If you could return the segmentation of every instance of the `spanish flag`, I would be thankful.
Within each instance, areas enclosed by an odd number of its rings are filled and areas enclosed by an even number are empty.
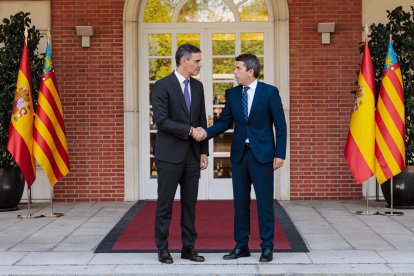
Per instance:
[[[370,177],[374,175],[375,165],[375,84],[374,71],[367,40],[365,44],[362,57],[361,67],[358,79],[358,84],[354,98],[355,99],[354,108],[351,118],[349,130],[344,152],[345,158],[356,182],[361,184]]]
[[[33,153],[38,163],[39,163],[49,179],[50,185],[54,185],[69,173],[69,160],[67,143],[64,124],[64,118],[55,74],[52,61],[50,44],[48,40],[46,47],[45,60],[43,71],[43,76],[41,81],[35,120],[34,127],[34,136]]]
[[[404,98],[402,76],[401,70],[394,50],[390,39],[388,46],[384,68],[375,117],[376,125],[376,136],[375,151],[376,161],[375,165],[376,171],[376,177],[379,184],[381,184],[403,170],[405,166],[405,119]]]
[[[7,149],[11,153],[23,174],[29,189],[36,178],[36,171],[35,160],[32,153],[33,139],[33,131],[34,111],[32,98],[30,60],[26,40],[25,40],[18,74],[15,94],[11,118]]]

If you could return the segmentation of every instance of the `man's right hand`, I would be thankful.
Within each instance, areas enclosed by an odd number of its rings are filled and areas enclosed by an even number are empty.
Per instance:
[[[192,138],[199,142],[202,141],[207,138],[207,134],[205,130],[203,128],[199,127],[197,128],[193,128],[191,136],[194,137]]]

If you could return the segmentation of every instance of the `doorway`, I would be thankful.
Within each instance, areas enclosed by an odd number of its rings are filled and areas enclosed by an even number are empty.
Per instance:
[[[156,80],[171,73],[175,66],[174,55],[178,45],[188,42],[197,45],[202,51],[202,61],[203,67],[198,78],[204,83],[207,116],[211,124],[217,119],[225,102],[225,89],[235,85],[233,73],[235,57],[241,53],[251,52],[259,56],[262,66],[260,80],[277,85],[281,92],[282,101],[284,105],[287,122],[289,121],[289,96],[288,61],[288,36],[287,4],[285,0],[277,0],[277,7],[281,9],[280,19],[273,20],[274,1],[257,0],[239,1],[194,1],[190,0],[158,1],[127,0],[125,4],[125,153],[125,200],[156,199],[157,179],[154,160],[151,154],[151,146],[155,138],[156,129],[153,124],[150,97],[151,88]],[[210,153],[208,170],[202,172],[199,191],[199,199],[232,199],[231,172],[229,153],[232,130],[209,142]],[[275,199],[289,199],[289,164],[287,161],[284,168],[275,174]],[[145,12],[150,3],[167,3],[171,10],[162,22],[146,17]],[[219,17],[199,17],[215,8],[211,6],[196,7],[195,4],[200,2],[217,5],[229,5],[231,8],[223,8],[225,16]],[[263,4],[255,16],[248,18],[245,7],[254,6],[258,2]],[[234,15],[229,17],[229,11]],[[283,38],[279,42],[279,35]]]
[[[208,125],[212,125],[219,118],[225,103],[225,91],[236,85],[233,72],[235,61],[235,57],[242,53],[250,52],[254,53],[259,57],[262,67],[259,79],[264,81],[268,74],[264,68],[269,68],[265,57],[272,56],[271,49],[265,45],[265,41],[270,40],[267,28],[218,28],[214,27],[208,28],[204,24],[204,28],[197,27],[184,29],[180,28],[167,31],[152,28],[143,31],[143,57],[142,64],[143,68],[140,72],[142,88],[139,97],[141,113],[140,122],[149,122],[148,126],[142,123],[141,134],[142,143],[140,148],[141,156],[141,170],[142,182],[140,194],[146,199],[156,199],[157,178],[156,165],[152,152],[157,130],[152,116],[151,91],[155,81],[170,74],[175,67],[174,53],[180,44],[190,43],[199,47],[202,52],[202,68],[197,78],[203,83],[204,88]],[[221,135],[209,141],[209,165],[206,171],[202,172],[199,184],[199,199],[232,199],[231,169],[230,160],[230,147],[233,130],[230,129]]]

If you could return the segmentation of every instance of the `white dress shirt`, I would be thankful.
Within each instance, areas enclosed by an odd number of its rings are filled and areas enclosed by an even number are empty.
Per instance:
[[[248,103],[248,114],[249,116],[250,112],[252,104],[254,98],[255,92],[257,86],[258,80],[256,79],[255,81],[248,85],[249,87],[248,91],[247,89]],[[249,139],[247,138],[245,142],[248,143],[249,143]]]
[[[186,80],[182,75],[175,70],[174,71],[174,72],[180,84],[183,95],[184,95],[184,89],[185,85],[184,81]],[[190,83],[190,79],[187,80],[189,80],[188,89],[190,100],[191,103],[191,92]]]

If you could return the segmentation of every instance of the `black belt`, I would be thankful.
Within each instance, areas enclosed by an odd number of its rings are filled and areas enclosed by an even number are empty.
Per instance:
[[[245,143],[245,148],[247,149],[251,149],[251,144],[249,143]]]

